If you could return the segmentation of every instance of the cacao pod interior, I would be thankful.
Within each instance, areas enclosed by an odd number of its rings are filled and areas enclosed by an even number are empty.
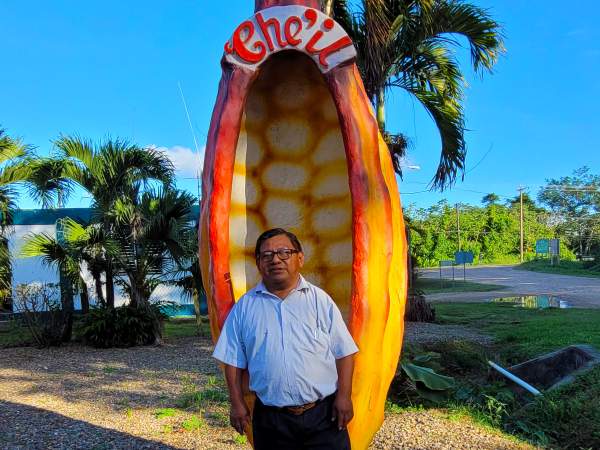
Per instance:
[[[273,55],[261,67],[247,97],[236,152],[231,198],[230,223],[230,269],[233,291],[236,301],[260,280],[254,257],[254,247],[259,234],[269,228],[282,227],[296,234],[303,246],[306,261],[302,273],[311,282],[321,287],[330,294],[342,312],[344,318],[348,320],[351,284],[352,254],[352,210],[345,150],[336,107],[322,74],[310,58],[299,52],[287,51]]]

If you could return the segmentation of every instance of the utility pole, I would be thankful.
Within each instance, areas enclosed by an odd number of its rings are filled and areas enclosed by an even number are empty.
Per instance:
[[[458,249],[459,253],[461,250],[461,244],[460,225],[460,214],[459,205],[458,203],[454,206],[456,206],[457,226],[458,247]]]
[[[524,259],[524,221],[523,198],[523,193],[524,189],[521,185],[518,190],[519,190],[520,198],[520,262],[523,263]]]

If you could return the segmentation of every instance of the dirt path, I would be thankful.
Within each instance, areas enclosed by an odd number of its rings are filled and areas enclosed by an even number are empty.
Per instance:
[[[247,448],[247,444],[236,441],[236,435],[227,425],[227,402],[223,398],[224,386],[218,369],[210,357],[212,346],[209,341],[196,338],[181,338],[159,347],[100,350],[76,346],[45,350],[30,348],[0,349],[0,449],[226,449]],[[509,449],[530,448],[478,427],[465,420],[452,420],[437,411],[418,411],[388,416],[372,447],[376,449]],[[157,415],[159,408],[176,408]]]
[[[474,267],[466,269],[466,279],[471,282],[503,285],[508,288],[500,291],[483,292],[445,293],[427,295],[427,299],[433,301],[481,301],[499,297],[515,295],[552,295],[567,301],[574,307],[591,308],[600,308],[600,278],[593,278],[541,273],[516,269],[512,266],[490,266],[486,267]],[[428,278],[439,278],[439,270],[428,269],[421,271],[421,276]],[[462,269],[456,272],[457,279],[462,279]],[[444,276],[448,276],[448,269],[444,269]]]

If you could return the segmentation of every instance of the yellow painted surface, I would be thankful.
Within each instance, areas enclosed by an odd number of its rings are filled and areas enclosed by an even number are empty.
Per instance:
[[[231,200],[230,231],[230,265],[234,295],[236,300],[259,281],[253,255],[256,239],[261,232],[274,227],[286,228],[297,235],[304,247],[306,263],[303,272],[307,279],[325,289],[336,302],[347,318],[349,309],[352,255],[352,211],[344,146],[334,102],[320,72],[308,58],[299,54],[287,53],[275,56],[262,66],[260,75],[252,87],[247,101],[237,148]]]

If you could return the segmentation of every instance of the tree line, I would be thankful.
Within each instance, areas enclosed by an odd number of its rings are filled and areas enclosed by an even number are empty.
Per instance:
[[[475,263],[517,263],[520,258],[520,219],[521,209],[519,196],[501,202],[498,195],[491,193],[483,196],[481,205],[451,205],[445,199],[427,208],[408,207],[404,210],[410,235],[412,256],[419,267],[437,266],[440,260],[452,260],[457,249],[474,252]],[[538,193],[536,202],[528,193],[523,193],[523,219],[524,251],[526,260],[536,257],[535,245],[538,239],[561,239],[561,258],[565,260],[584,259],[594,260],[600,257],[600,176],[592,174],[589,168],[584,167],[574,171],[572,175],[548,180]]]

